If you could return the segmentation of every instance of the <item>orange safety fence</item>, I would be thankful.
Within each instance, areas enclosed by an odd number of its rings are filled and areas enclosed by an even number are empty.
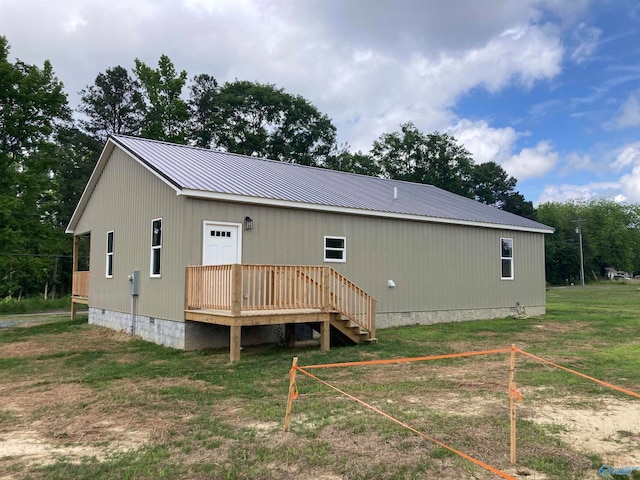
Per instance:
[[[595,378],[552,362],[522,350],[516,348],[516,351],[543,363],[547,364],[568,372],[602,385],[607,387],[627,394],[635,397],[640,398],[640,394],[635,392],[609,383]]]
[[[510,352],[512,348],[504,348],[502,349],[498,349],[451,354],[436,355],[410,358],[390,359],[375,360],[351,362],[329,364],[311,365],[301,367],[307,369],[329,368],[374,365],[377,365],[399,363],[436,360],[474,356],[481,355]]]
[[[294,374],[298,371],[349,398],[369,409],[398,424],[437,445],[448,450],[505,479],[517,480],[515,478],[500,470],[453,448],[435,439],[356,397],[320,379],[307,371],[312,369],[391,364],[458,358],[500,353],[512,352],[512,363],[514,353],[517,352],[543,363],[579,376],[607,387],[635,397],[640,398],[640,394],[595,378],[552,362],[512,346],[511,348],[506,348],[450,354],[425,356],[421,357],[362,361],[302,366],[297,366],[297,358],[294,359],[294,363],[290,371],[290,387],[288,404],[287,417],[290,415],[291,401],[299,397]],[[518,391],[512,388],[510,383],[509,394],[522,401],[522,397]],[[288,418],[285,418],[285,430],[288,430]],[[511,462],[515,464],[515,454]]]
[[[433,443],[454,453],[501,477],[510,480],[516,480],[515,478],[504,472],[475,458],[457,450],[449,446],[397,419],[379,409],[348,393],[318,378],[301,367],[295,367],[296,370],[302,373],[349,398],[369,409],[396,423]]]

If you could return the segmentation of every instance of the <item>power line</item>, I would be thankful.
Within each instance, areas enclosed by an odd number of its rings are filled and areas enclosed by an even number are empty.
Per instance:
[[[576,232],[579,236],[580,252],[580,264],[581,284],[584,288],[585,283],[584,276],[584,268],[583,247],[582,228],[582,223],[586,223],[586,220],[580,218],[576,220],[572,220],[572,223],[577,223]]]

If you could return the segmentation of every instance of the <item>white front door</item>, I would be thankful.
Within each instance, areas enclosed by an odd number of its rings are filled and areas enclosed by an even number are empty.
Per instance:
[[[236,224],[205,222],[203,229],[203,265],[220,265],[241,263],[241,224]]]

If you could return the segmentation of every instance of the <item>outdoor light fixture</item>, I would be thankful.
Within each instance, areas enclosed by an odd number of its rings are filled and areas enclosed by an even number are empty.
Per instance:
[[[253,220],[248,216],[246,216],[244,220],[245,224],[245,230],[252,230],[253,228]]]

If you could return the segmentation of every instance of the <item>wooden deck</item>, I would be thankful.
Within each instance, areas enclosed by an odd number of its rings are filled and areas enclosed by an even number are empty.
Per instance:
[[[375,341],[375,325],[376,299],[330,267],[324,266],[232,264],[227,265],[191,266],[186,268],[184,320],[226,326],[230,327],[230,362],[240,360],[242,326],[257,326],[283,325],[290,334],[294,324],[308,324],[320,332],[321,349],[330,349],[330,334],[356,344]],[[77,243],[74,236],[74,262],[72,300],[72,318],[75,318],[77,304],[89,304],[89,284],[90,272],[77,270]]]
[[[319,309],[301,309],[259,310],[247,310],[241,311],[240,315],[234,315],[227,311],[207,309],[199,310],[185,310],[185,320],[228,326],[230,327],[230,362],[240,361],[241,343],[241,328],[245,326],[255,326],[303,324],[317,324],[320,332],[320,349],[328,351],[330,348],[330,327],[332,317],[339,315],[338,312],[326,312]]]
[[[72,293],[71,308],[71,319],[75,319],[77,311],[77,304],[83,304],[88,305],[89,297],[88,298],[89,290],[89,271],[74,271],[73,274]]]
[[[270,325],[306,323],[317,326],[320,332],[321,349],[329,350],[331,330],[355,344],[375,340],[375,299],[334,270],[327,266],[251,265],[235,264],[233,265],[197,266],[187,267],[185,291],[185,320],[230,326],[230,362],[238,361],[240,357],[241,331],[242,326]]]

